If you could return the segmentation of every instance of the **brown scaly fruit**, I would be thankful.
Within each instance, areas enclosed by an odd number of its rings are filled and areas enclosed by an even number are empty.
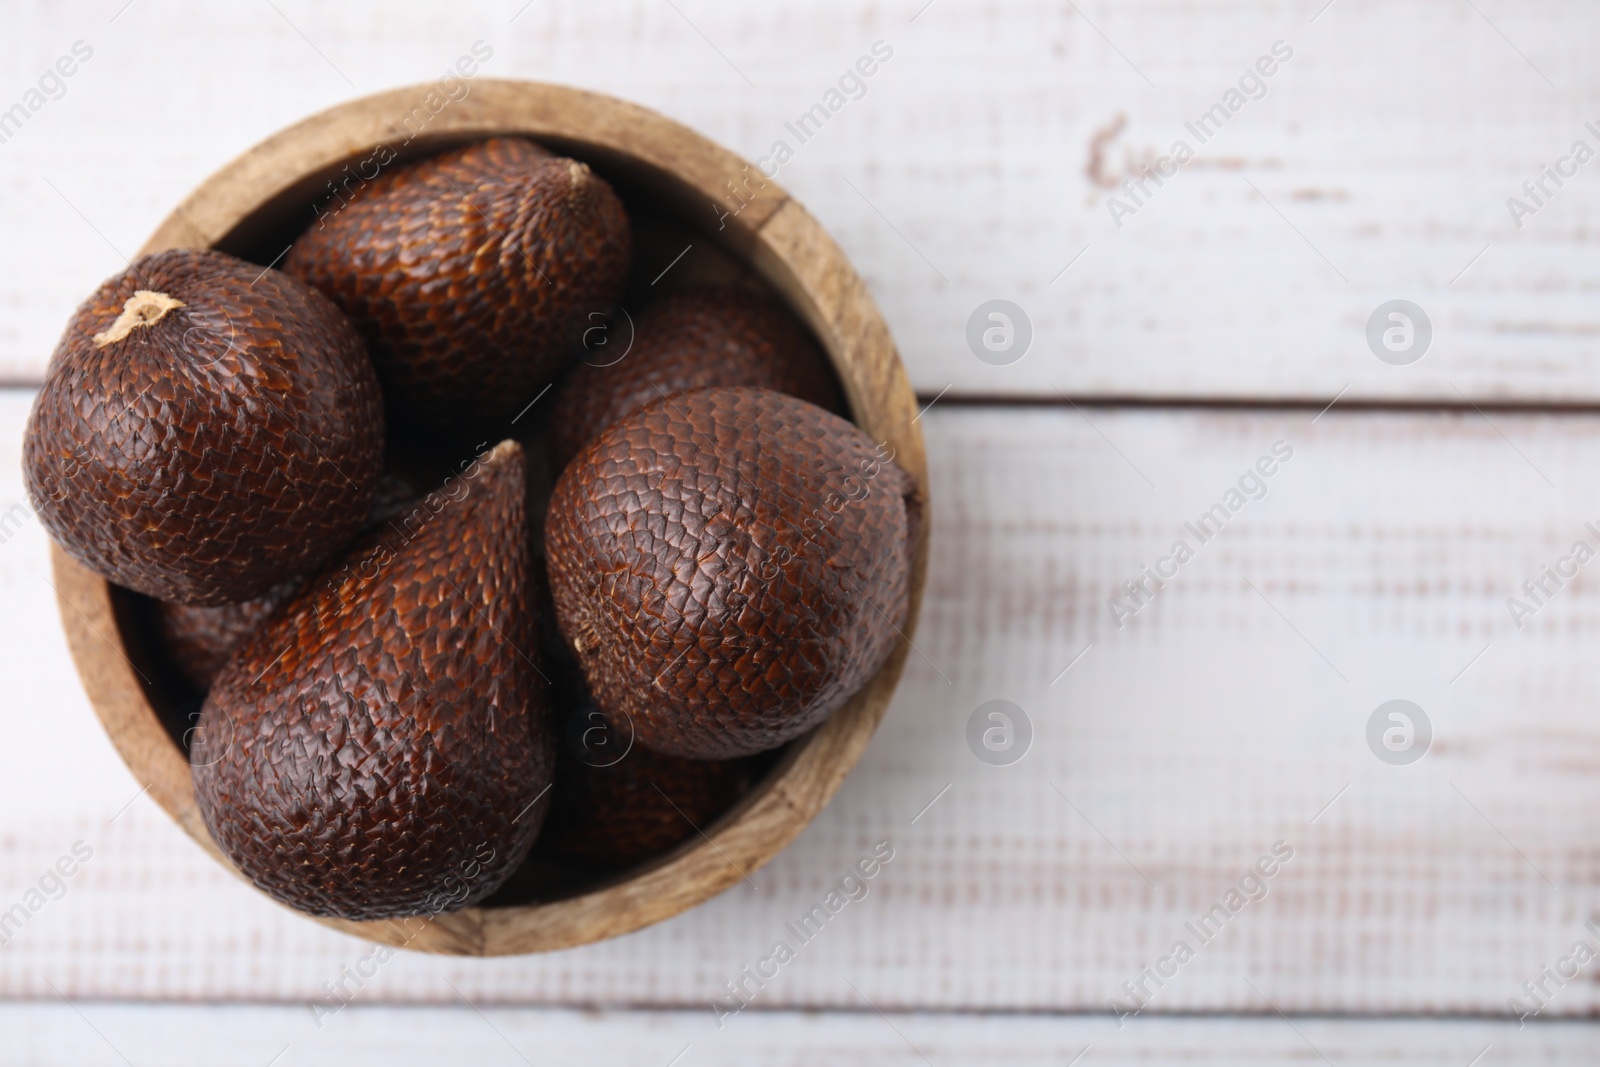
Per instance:
[[[260,597],[234,604],[201,606],[151,600],[157,632],[167,656],[182,677],[204,695],[236,646],[293,595],[302,583],[296,580],[277,585]],[[418,507],[427,490],[423,486],[444,480],[419,470],[415,465],[396,466],[391,459],[380,475],[363,533],[404,519]]]
[[[857,427],[802,400],[757,388],[717,388],[677,394],[641,409],[602,432],[561,472],[547,513],[545,542],[553,600],[562,633],[575,652],[595,700],[616,730],[661,753],[696,759],[731,759],[778,746],[823,721],[878,668],[896,640],[907,609],[916,486],[884,446],[876,446]]]
[[[274,587],[262,596],[235,604],[202,606],[152,601],[158,634],[170,660],[184,678],[201,693],[205,693],[235,647],[298,590],[299,581],[290,581]],[[391,458],[380,475],[363,532],[383,527],[405,535],[404,522],[415,512],[430,487],[447,480],[444,474],[416,463],[396,465]]]
[[[275,587],[260,597],[235,604],[202,606],[153,601],[157,631],[168,656],[183,678],[203,694],[208,689],[234,649],[297,590],[299,582],[291,581]]]
[[[381,174],[326,211],[295,243],[283,269],[319,287],[349,314],[367,339],[395,419],[440,427],[483,426],[517,414],[578,355],[589,315],[609,308],[624,286],[631,252],[629,224],[623,206],[608,184],[585,165],[518,138],[494,138]]]
[[[592,699],[577,664],[555,636],[544,660],[551,676],[557,758],[551,810],[536,847],[537,853],[601,867],[627,866],[661,854],[710,825],[749,789],[757,773],[756,760],[720,761],[682,759],[655,753],[610,727]]]
[[[606,867],[627,866],[661,854],[705,829],[750,787],[751,777],[748,761],[689,760],[655,753],[636,743],[614,763],[609,753],[584,749],[576,755],[571,745],[558,745],[557,775],[551,812],[538,846],[549,854]],[[591,702],[574,709],[575,720],[567,734],[581,736],[590,729],[588,715],[601,715]]]
[[[522,450],[506,441],[461,474],[468,491],[408,537],[381,530],[363,540],[241,644],[214,683],[201,712],[191,757],[198,807],[217,844],[246,876],[275,899],[313,914],[364,920],[428,914],[469,906],[495,890],[525,858],[544,818],[555,759],[536,668]]]
[[[554,396],[547,437],[551,460],[559,471],[583,445],[612,423],[662,396],[697,388],[744,386],[764,388],[793,395],[839,414],[844,408],[830,367],[802,325],[777,303],[753,293],[730,288],[696,288],[675,293],[647,307],[638,319],[631,347],[623,354],[612,350],[627,342],[616,323],[607,333],[607,344],[596,349],[574,367]]]
[[[77,310],[56,350],[31,414],[23,446],[27,492],[45,528],[75,559],[112,581],[162,600],[211,605],[249,600],[288,578],[311,572],[350,542],[365,519],[382,463],[384,424],[379,385],[357,332],[332,303],[298,279],[223,254],[204,250],[172,250],[143,258],[107,282]]]

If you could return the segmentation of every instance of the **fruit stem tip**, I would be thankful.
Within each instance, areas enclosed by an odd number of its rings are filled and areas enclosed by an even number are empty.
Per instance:
[[[125,338],[136,328],[150,326],[160,321],[169,311],[186,305],[167,294],[148,290],[138,290],[125,303],[121,313],[108,329],[93,336],[95,347],[101,348]]]

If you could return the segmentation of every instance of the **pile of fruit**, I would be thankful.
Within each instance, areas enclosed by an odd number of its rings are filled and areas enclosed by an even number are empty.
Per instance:
[[[200,703],[185,738],[199,808],[216,843],[246,877],[278,900],[313,914],[360,920],[412,916],[471,906],[552,869],[616,870],[668,851],[725,813],[784,745],[824,722],[883,663],[903,628],[920,509],[914,481],[850,421],[829,364],[788,311],[747,285],[654,287],[638,280],[629,212],[611,186],[587,166],[522,138],[495,138],[391,169],[315,218],[275,269],[206,249],[147,255],[101,286],[72,316],[26,428],[24,476],[38,516],[64,550],[144,605],[139,635],[157,650],[153,668]],[[633,334],[601,328],[625,316]]]

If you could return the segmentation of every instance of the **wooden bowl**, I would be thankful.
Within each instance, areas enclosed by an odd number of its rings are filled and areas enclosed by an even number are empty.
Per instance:
[[[811,328],[835,366],[856,421],[870,436],[895,448],[897,459],[927,493],[926,467],[915,397],[884,322],[858,274],[812,216],[756,168],[686,128],[646,109],[598,94],[545,84],[481,79],[469,82],[469,95],[434,112],[433,85],[399,89],[334,107],[270,138],[212,175],[162,223],[140,254],[176,247],[211,247],[272,264],[337,181],[371,170],[376,151],[385,144],[403,160],[495,134],[522,134],[587,162],[616,186],[633,211],[645,203],[655,221],[640,234],[640,255],[650,253],[653,240],[664,261],[679,235],[708,253],[709,274],[771,289]],[[364,922],[317,920],[363,939],[429,952],[485,956],[555,950],[617,936],[676,915],[729,887],[781,851],[827,803],[863,752],[892,695],[907,656],[926,576],[927,521],[913,557],[907,636],[865,686],[826,723],[791,745],[757,786],[719,821],[662,857],[566,895],[524,906],[484,906],[425,919]],[[150,635],[129,607],[130,597],[55,548],[52,557],[59,605],[73,658],[92,705],[129,768],[158,804],[219,862],[232,866],[214,845],[197,809],[181,734],[181,716],[139,666]]]

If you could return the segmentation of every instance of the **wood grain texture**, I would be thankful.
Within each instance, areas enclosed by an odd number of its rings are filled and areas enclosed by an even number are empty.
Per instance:
[[[0,908],[17,901],[77,839],[94,845],[94,859],[0,951],[0,996],[54,999],[47,978],[140,1063],[185,1054],[167,1035],[190,1026],[203,1063],[220,1043],[259,1063],[296,1043],[286,1062],[465,1049],[516,1059],[477,1014],[416,1011],[472,998],[527,1056],[571,1046],[594,1062],[742,1062],[923,1061],[849,988],[851,983],[936,1062],[1072,1062],[1200,1062],[1471,1063],[1591,1061],[1591,1026],[1295,1019],[1311,1046],[1280,1020],[1160,1019],[1162,1010],[1310,1012],[1497,1011],[1567,953],[1596,909],[1595,583],[1583,573],[1519,631],[1504,602],[1595,521],[1600,436],[1589,419],[1466,415],[1127,411],[929,410],[936,531],[924,628],[878,737],[836,800],[776,862],[702,908],[607,944],[516,961],[392,960],[358,991],[358,1004],[407,1003],[395,1011],[350,1009],[316,1032],[305,1004],[374,951],[269,905],[196,850],[129,777],[90,712],[57,632],[42,531],[8,524],[25,395],[0,392],[0,643],[9,667],[0,834]],[[0,380],[35,382],[71,308],[150,234],[181,193],[259,140],[335,102],[439,74],[479,38],[495,47],[484,76],[539,78],[612,93],[664,112],[746,157],[759,157],[879,38],[896,54],[777,176],[836,239],[878,299],[919,392],[932,395],[1327,399],[1595,404],[1595,169],[1588,165],[1518,231],[1504,203],[1596,121],[1595,8],[1567,4],[1104,0],[781,5],[502,2],[222,8],[192,0],[69,8],[31,0],[9,11],[0,64],[16,73],[7,103],[80,37],[96,56],[0,153]],[[936,1014],[960,1008],[1098,1012],[1279,837],[1297,849],[1281,876],[1131,1022]],[[880,838],[898,851],[870,892],[760,993],[756,1006],[825,1010],[742,1016],[717,1033],[708,1003]],[[1298,452],[1257,501],[1121,631],[1104,605],[1280,436]],[[1105,200],[1137,160],[1163,151],[1278,38],[1297,54],[1192,165],[1117,230]],[[20,1002],[2,1023],[20,1062],[119,1060],[70,1009]],[[1399,295],[1423,304],[1439,332],[1420,364],[1389,368],[1367,351],[1361,328],[1377,303]],[[962,729],[978,702],[1014,699],[1034,720],[1034,751],[1012,768],[984,767],[967,752]],[[1379,701],[1413,699],[1433,716],[1435,749],[1415,767],[1387,767],[1366,749],[1362,727]],[[1029,356],[1009,368],[983,365],[966,348],[966,317],[993,296],[1021,302],[1036,328]],[[94,997],[276,1000],[283,1008],[163,1009],[84,1003]],[[678,1013],[498,1012],[490,1003],[684,1005]],[[1600,1013],[1592,972],[1555,991],[1545,1017]],[[766,239],[782,243],[793,203],[773,206]]]
[[[1490,1048],[1482,1064],[1591,1064],[1597,1029],[1591,1024],[1531,1025],[1520,1033],[1514,1024],[1479,1021],[1343,1021],[1319,1019],[1176,1019],[1143,1021],[1119,1032],[1110,1020],[1076,1017],[876,1015],[870,1009],[837,1015],[766,1012],[718,1031],[708,1017],[680,1012],[481,1009],[461,1005],[429,1010],[356,1006],[316,1027],[307,1011],[299,1006],[79,1005],[83,1016],[59,1003],[0,1006],[0,1021],[8,1033],[7,1067],[42,1067],[67,1062],[85,1065],[158,1062],[173,1067],[211,1067],[226,1048],[230,1063],[266,1064],[275,1056],[293,1065],[342,1067],[349,1063],[507,1063],[665,1064],[681,1053],[681,1063],[773,1067],[844,1063],[903,1065],[1061,1067],[1077,1056],[1086,1065],[1298,1067],[1310,1063],[1461,1067]]]
[[[896,857],[755,999],[755,1008],[856,1009],[850,982],[882,1009],[1099,1011],[1282,838],[1296,854],[1253,903],[1152,999],[1149,1012],[1262,1010],[1258,991],[1285,1012],[1500,1012],[1544,966],[1554,967],[1600,912],[1600,786],[1590,651],[1600,626],[1600,590],[1587,568],[1518,631],[1504,601],[1600,519],[1600,418],[1452,415],[1273,412],[1029,411],[934,408],[925,415],[936,509],[925,611],[905,677],[872,745],[830,806],[772,863],[706,905],[616,941],[537,957],[466,961],[401,954],[360,993],[375,1001],[449,1003],[460,991],[480,1003],[676,1005],[701,1012],[881,839]],[[0,900],[9,908],[77,838],[95,847],[95,859],[0,954],[0,996],[52,997],[46,978],[73,998],[311,999],[374,951],[269,904],[212,862],[144,796],[108,822],[139,790],[95,725],[49,614],[45,537],[31,520],[0,548],[0,640],[28,665],[1,711],[12,743],[0,751],[8,802],[0,812]],[[1295,454],[1147,608],[1117,630],[1105,598],[1154,561],[1278,439]],[[1386,766],[1366,747],[1365,722],[1382,701],[1415,700],[1434,723],[1433,750],[1413,767]],[[1034,723],[1032,751],[1010,768],[980,764],[964,741],[973,708],[996,697],[1017,702]],[[1547,1016],[1600,1011],[1600,987],[1585,978],[1554,992]],[[27,396],[0,393],[0,440],[13,456]],[[21,497],[13,464],[0,457],[0,516]]]
[[[1599,172],[1586,165],[1518,229],[1505,202],[1582,139],[1600,147],[1584,123],[1600,120],[1600,69],[1592,61],[1600,9],[1551,1],[1461,4],[1343,0],[1333,5],[1278,0],[979,4],[952,0],[759,6],[614,0],[585,4],[476,0],[446,5],[315,5],[299,0],[226,11],[192,0],[101,9],[19,3],[0,48],[14,97],[78,38],[93,44],[96,56],[0,150],[0,219],[9,237],[0,257],[0,378],[33,382],[73,306],[142,242],[181,195],[251,144],[338,101],[440,75],[478,39],[494,48],[479,77],[534,78],[605,91],[665,112],[751,160],[786,139],[795,153],[777,177],[835,235],[877,296],[921,392],[1014,395],[1248,397],[1358,398],[1596,403]],[[1420,302],[1437,330],[1429,356],[1409,368],[1383,365],[1367,350],[1362,329],[1375,306],[1397,296]],[[978,303],[1000,296],[1022,304],[1036,329],[1032,351],[1011,367],[987,367],[968,351],[963,328]],[[1200,153],[1118,229],[1106,200],[1137,162],[1166,152],[1183,137]],[[1296,54],[1205,146],[1184,130],[1280,39]],[[787,130],[879,39],[894,56],[805,144]],[[185,102],[153,115],[130,84]],[[772,204],[758,198],[733,224],[759,218]],[[440,129],[465,121],[453,104],[434,120]]]

